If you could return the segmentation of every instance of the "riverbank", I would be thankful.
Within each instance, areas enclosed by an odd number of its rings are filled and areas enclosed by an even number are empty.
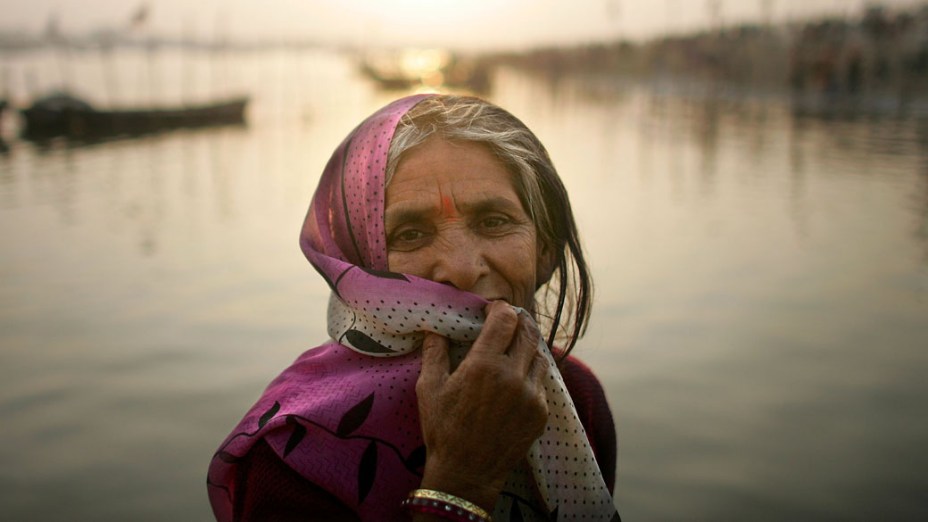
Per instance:
[[[787,92],[806,100],[818,98],[843,99],[842,104],[883,105],[887,103],[862,100],[889,100],[896,105],[905,105],[909,100],[924,98],[928,90],[928,5],[914,10],[890,11],[874,6],[855,19],[835,18],[776,26],[762,25],[741,25],[688,35],[667,37],[640,44],[620,40],[569,47],[551,47],[516,53],[499,53],[486,57],[495,64],[513,66],[533,74],[551,77],[580,76],[596,81],[620,78],[633,78],[659,82],[719,86],[738,91],[766,94]]]

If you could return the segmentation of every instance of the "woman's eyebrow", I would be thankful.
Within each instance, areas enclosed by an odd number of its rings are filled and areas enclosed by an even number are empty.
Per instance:
[[[385,224],[388,228],[392,225],[425,220],[439,214],[440,210],[437,206],[430,203],[423,204],[411,203],[398,203],[385,210],[384,219]],[[464,214],[478,215],[483,213],[496,211],[500,212],[517,213],[524,212],[521,203],[508,198],[496,196],[497,197],[482,198],[472,201],[456,201],[455,206]]]
[[[384,218],[385,225],[389,227],[393,223],[397,224],[415,221],[420,221],[436,213],[436,210],[430,205],[401,204],[385,211]]]
[[[488,198],[484,198],[473,201],[458,202],[458,205],[463,212],[477,214],[494,211],[519,212],[523,211],[521,202],[511,200],[513,199],[502,197],[492,197]]]

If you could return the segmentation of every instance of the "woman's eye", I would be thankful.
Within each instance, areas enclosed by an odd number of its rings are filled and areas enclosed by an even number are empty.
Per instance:
[[[481,220],[480,223],[481,228],[492,231],[497,230],[506,225],[510,223],[510,219],[500,216],[491,216],[493,217],[488,217]]]
[[[421,231],[413,229],[402,231],[393,236],[395,240],[407,242],[412,241],[418,240],[424,235]]]
[[[427,235],[424,231],[414,228],[408,228],[394,232],[388,236],[388,248],[401,249],[406,249],[415,247],[423,242]]]
[[[507,231],[512,223],[512,220],[504,216],[492,216],[481,219],[478,225],[481,231],[488,234],[501,234]]]

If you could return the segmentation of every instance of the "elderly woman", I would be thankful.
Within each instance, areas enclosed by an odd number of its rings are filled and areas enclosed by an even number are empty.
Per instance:
[[[613,500],[616,431],[600,385],[587,367],[568,354],[584,328],[590,311],[591,286],[567,194],[542,144],[517,118],[490,103],[470,97],[419,95],[396,100],[364,121],[339,146],[326,167],[302,228],[300,242],[305,256],[332,289],[327,319],[330,341],[303,354],[273,382],[216,453],[209,469],[208,486],[213,510],[218,520],[618,520]]]

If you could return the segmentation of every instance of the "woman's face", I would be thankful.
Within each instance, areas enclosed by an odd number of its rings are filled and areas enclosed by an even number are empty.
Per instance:
[[[539,250],[535,227],[521,203],[508,170],[485,146],[474,142],[450,141],[434,137],[406,152],[386,191],[385,224],[388,252],[388,264],[391,271],[410,274],[453,286],[491,300],[504,300],[515,306],[532,309],[537,282]]]

